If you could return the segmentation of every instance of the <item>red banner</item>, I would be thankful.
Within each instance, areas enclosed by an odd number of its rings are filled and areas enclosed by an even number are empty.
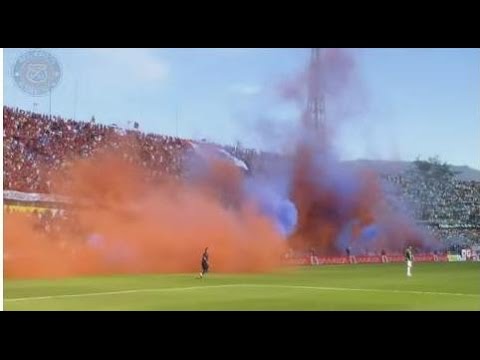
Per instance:
[[[319,264],[348,264],[349,262],[347,257],[319,257]]]
[[[392,256],[387,256],[388,262],[396,263],[399,262],[403,262],[405,261],[405,257],[402,255],[390,255]]]
[[[286,259],[285,263],[289,265],[294,265],[298,266],[303,265],[323,265],[346,264],[368,264],[391,263],[398,263],[406,261],[404,255],[388,255],[384,256],[374,255],[367,256],[363,255],[361,256],[350,256],[350,258],[345,256],[331,257],[322,257],[312,258],[308,256]],[[419,254],[414,256],[414,262],[448,262],[448,258],[447,255]]]
[[[448,256],[446,255],[437,255],[437,261],[440,262],[448,262]]]
[[[382,260],[381,256],[356,256],[355,258],[357,263],[381,263],[382,261]]]
[[[288,265],[297,266],[304,265],[308,265],[310,264],[310,260],[309,257],[298,257],[296,258],[289,258],[284,260],[284,263]]]

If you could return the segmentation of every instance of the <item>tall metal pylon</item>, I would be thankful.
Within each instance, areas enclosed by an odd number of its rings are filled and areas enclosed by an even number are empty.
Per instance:
[[[325,108],[325,97],[321,85],[321,49],[317,48],[313,48],[311,51],[311,56],[308,74],[308,92],[307,115],[307,125],[310,130],[314,131],[323,137],[325,130],[326,119]]]

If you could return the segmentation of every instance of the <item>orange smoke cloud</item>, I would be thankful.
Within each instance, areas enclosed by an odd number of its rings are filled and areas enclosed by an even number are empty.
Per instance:
[[[194,185],[166,178],[161,184],[145,184],[143,170],[137,166],[126,163],[121,157],[110,154],[102,154],[89,159],[77,161],[65,176],[72,181],[68,183],[56,178],[56,191],[68,195],[73,202],[69,220],[65,221],[57,236],[49,235],[34,229],[34,220],[19,214],[5,214],[4,221],[5,277],[51,277],[123,273],[175,272],[194,272],[199,270],[201,253],[208,245],[211,259],[211,271],[216,272],[250,272],[269,271],[280,265],[280,260],[285,244],[269,218],[261,215],[253,204],[244,199],[234,208],[226,207],[214,189],[220,187],[233,191],[242,175],[233,165],[215,164],[209,176],[209,181]]]

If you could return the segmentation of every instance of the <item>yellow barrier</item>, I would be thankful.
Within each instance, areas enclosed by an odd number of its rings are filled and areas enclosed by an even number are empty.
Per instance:
[[[4,205],[4,213],[6,213],[10,211],[13,212],[35,212],[33,211],[41,212],[45,212],[49,210],[54,210],[47,208],[30,206],[14,205]]]

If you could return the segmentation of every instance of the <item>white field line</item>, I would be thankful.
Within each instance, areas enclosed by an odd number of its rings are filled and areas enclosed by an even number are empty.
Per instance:
[[[257,287],[264,288],[306,289],[310,290],[329,291],[363,292],[384,293],[397,293],[402,294],[425,295],[455,296],[466,297],[475,297],[480,298],[480,294],[468,294],[460,293],[438,292],[417,291],[405,290],[377,289],[329,287],[305,286],[264,284],[229,284],[225,285],[213,285],[186,287],[162,288],[138,289],[114,291],[106,292],[86,293],[59,295],[33,297],[13,298],[5,298],[3,302],[29,301],[68,298],[113,295],[129,294],[131,293],[154,292],[182,291],[219,288],[224,288],[247,287],[253,288]]]

